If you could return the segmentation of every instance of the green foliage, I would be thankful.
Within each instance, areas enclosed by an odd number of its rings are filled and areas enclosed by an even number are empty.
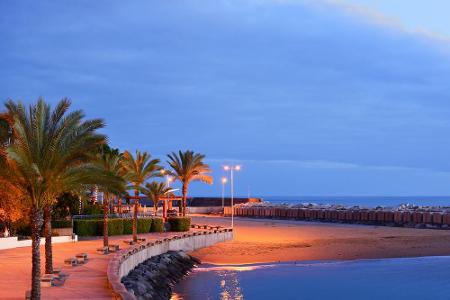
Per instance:
[[[164,230],[164,223],[162,218],[153,218],[152,220],[151,229],[150,227],[150,232],[163,232]]]
[[[31,234],[31,227],[28,220],[22,219],[11,224],[11,228],[12,234],[16,234],[22,236],[30,236]]]
[[[71,228],[72,226],[72,221],[70,220],[53,220],[51,223],[52,228]]]
[[[139,219],[138,218],[137,228],[137,232],[140,233],[149,233],[151,228],[152,220],[151,218],[147,218],[141,219],[143,218]]]
[[[73,229],[76,234],[80,236],[94,236],[98,235],[99,230],[98,229],[98,224],[102,223],[98,221],[100,220],[74,220],[74,229]]]
[[[59,197],[58,197],[56,202],[53,206],[52,213],[52,219],[62,219],[68,216],[78,214],[79,210],[79,198],[77,195],[69,193],[64,193],[64,194]]]
[[[189,231],[191,223],[191,218],[187,217],[171,217],[167,219],[170,225],[170,230],[173,231],[179,232],[184,231]]]
[[[83,208],[83,214],[88,215],[99,215],[103,214],[103,210],[102,206],[97,204],[93,204],[87,203]]]
[[[123,234],[129,235],[127,234],[132,234],[132,219],[122,219],[123,221]]]
[[[108,219],[108,234],[109,236],[118,235],[122,235],[123,233],[123,220],[121,219]],[[94,221],[98,222],[97,223],[97,233],[98,237],[103,235],[103,220],[98,219]]]
[[[108,235],[122,235],[124,230],[123,221],[123,219],[109,219],[108,222]]]
[[[84,219],[82,220],[74,220],[74,233],[80,236],[103,236],[103,219]],[[125,235],[132,234],[132,219],[125,219],[117,218],[115,219],[108,219],[108,235]],[[138,219],[138,224],[137,228],[139,233],[159,232],[163,232],[163,223],[161,218],[145,218],[143,219]]]

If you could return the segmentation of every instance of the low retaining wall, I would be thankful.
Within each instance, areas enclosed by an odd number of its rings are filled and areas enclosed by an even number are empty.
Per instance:
[[[191,214],[218,214],[223,212],[223,209],[220,205],[219,207],[215,206],[212,206],[208,207],[188,207],[188,212]]]
[[[159,255],[170,250],[182,250],[187,252],[210,246],[218,243],[233,239],[233,234],[232,229],[212,229],[211,227],[203,231],[196,231],[177,235],[170,238],[166,238],[150,242],[143,244],[139,244],[116,253],[113,258],[109,261],[107,273],[108,283],[114,294],[115,299],[136,299],[134,295],[126,290],[125,286],[121,282],[122,277],[126,276],[133,269],[138,265],[153,256]]]
[[[31,239],[25,240],[20,240],[19,241],[17,237],[9,237],[5,238],[0,238],[0,250],[21,247],[31,246],[32,242]],[[52,244],[63,243],[72,242],[76,242],[77,240],[77,236],[75,236],[75,239],[72,239],[72,236],[56,236],[52,237]],[[41,238],[40,242],[41,246],[45,244],[45,238]]]
[[[375,225],[414,227],[419,228],[450,229],[450,213],[442,212],[416,211],[393,211],[369,209],[361,209],[357,210],[347,209],[327,209],[275,207],[253,207],[235,206],[233,215],[243,217],[265,218],[282,219],[287,219],[313,221],[351,223]],[[224,215],[231,216],[231,208],[225,206]]]

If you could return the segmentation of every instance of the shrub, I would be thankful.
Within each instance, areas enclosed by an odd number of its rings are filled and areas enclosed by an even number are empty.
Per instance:
[[[171,217],[167,219],[170,225],[170,230],[179,232],[182,231],[189,231],[191,223],[191,218],[187,217]]]
[[[95,236],[99,233],[98,227],[99,223],[98,220],[75,220],[74,223],[74,231],[77,235],[82,236]],[[102,224],[101,221],[100,224]]]
[[[72,226],[72,221],[70,220],[54,220],[51,222],[52,228],[71,228]]]
[[[164,223],[162,218],[153,218],[152,221],[151,225],[150,232],[163,232],[164,230]]]
[[[124,230],[124,226],[123,219],[109,219],[108,222],[108,235],[122,235]]]
[[[121,219],[123,222],[123,234],[128,235],[128,234],[132,234],[132,219]]]
[[[137,228],[137,232],[140,233],[149,233],[151,228],[152,220],[151,218],[141,218],[143,219],[138,219]]]

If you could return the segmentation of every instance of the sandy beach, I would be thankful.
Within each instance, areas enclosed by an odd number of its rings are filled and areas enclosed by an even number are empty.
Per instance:
[[[348,260],[370,258],[383,258],[429,256],[450,255],[450,231],[440,230],[403,228],[376,226],[309,222],[263,219],[235,218],[235,237],[233,241],[220,244],[191,253],[205,263],[218,264],[245,264],[290,261],[325,260]],[[230,225],[230,218],[196,216],[192,222],[199,224],[217,224],[225,226]]]

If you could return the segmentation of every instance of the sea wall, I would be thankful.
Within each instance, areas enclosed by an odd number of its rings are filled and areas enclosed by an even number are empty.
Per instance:
[[[136,245],[122,250],[115,254],[113,258],[109,261],[107,273],[108,283],[113,292],[115,299],[136,299],[134,295],[127,290],[120,280],[124,277],[128,275],[136,266],[150,258],[173,250],[174,251],[182,250],[187,252],[210,246],[218,243],[233,239],[233,229],[204,226],[204,229],[177,235],[170,238],[165,238],[150,242]]]
[[[285,219],[310,221],[333,222],[363,224],[389,226],[399,226],[417,228],[444,229],[450,229],[450,212],[416,211],[401,211],[370,209],[344,209],[310,208],[271,207],[256,206],[234,206],[234,216],[260,218]],[[225,207],[224,216],[231,216],[231,207]]]

